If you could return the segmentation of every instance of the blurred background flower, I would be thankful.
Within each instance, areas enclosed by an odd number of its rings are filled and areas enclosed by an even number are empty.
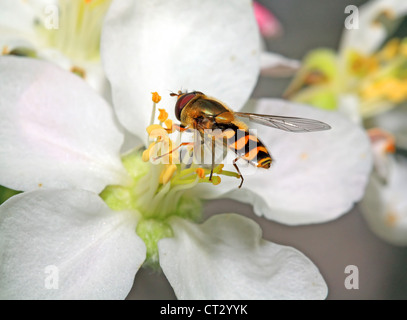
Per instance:
[[[32,57],[50,61],[80,76],[96,90],[103,94],[107,89],[107,84],[101,64],[99,51],[101,30],[105,14],[112,0],[2,0],[0,15],[0,55],[11,55]]]
[[[407,180],[403,178],[406,164],[406,133],[407,129],[406,115],[403,107],[407,101],[407,6],[407,2],[400,0],[371,0],[352,13],[355,17],[344,28],[341,41],[337,52],[333,49],[314,49],[306,55],[299,71],[286,91],[284,95],[292,100],[307,103],[323,109],[339,111],[366,128],[381,127],[385,128],[369,130],[376,164],[366,195],[362,203],[361,209],[373,231],[382,238],[391,243],[399,245],[407,245],[407,208],[403,194],[407,194]],[[384,116],[388,125],[382,124]],[[396,108],[395,112],[388,112]]]

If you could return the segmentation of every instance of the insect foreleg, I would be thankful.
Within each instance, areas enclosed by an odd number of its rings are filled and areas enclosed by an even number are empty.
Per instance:
[[[178,149],[183,146],[189,145],[193,145],[195,143],[191,142],[186,142],[182,143],[178,146],[174,148],[170,151],[167,153],[161,155],[155,158],[152,159],[155,161],[165,156],[169,155],[174,151]]]

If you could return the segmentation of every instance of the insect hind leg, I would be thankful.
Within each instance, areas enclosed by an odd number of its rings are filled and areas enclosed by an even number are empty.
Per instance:
[[[238,188],[241,188],[243,184],[244,180],[244,179],[241,173],[239,168],[236,163],[240,158],[241,157],[238,157],[233,160],[233,165],[235,168],[241,179],[241,182]]]

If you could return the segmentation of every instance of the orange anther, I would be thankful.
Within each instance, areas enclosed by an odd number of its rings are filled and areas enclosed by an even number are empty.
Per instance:
[[[154,103],[158,103],[161,99],[161,96],[156,92],[152,92],[152,100]]]

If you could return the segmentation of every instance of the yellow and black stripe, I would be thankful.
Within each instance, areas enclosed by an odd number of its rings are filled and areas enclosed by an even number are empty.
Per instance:
[[[272,159],[267,149],[259,139],[255,136],[250,134],[247,130],[235,129],[233,136],[230,133],[227,138],[227,143],[229,148],[236,153],[238,157],[248,161],[256,166],[268,169],[271,165]]]

